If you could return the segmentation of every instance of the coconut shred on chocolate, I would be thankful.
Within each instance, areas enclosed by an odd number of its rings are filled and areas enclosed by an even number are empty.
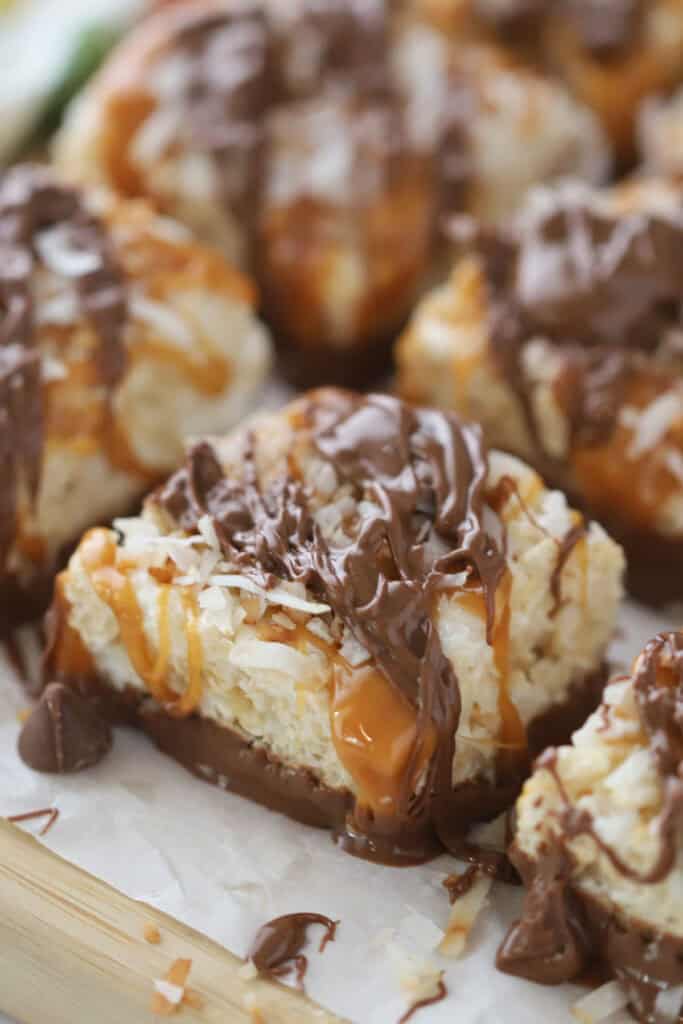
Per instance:
[[[0,175],[0,461],[4,480],[0,505],[0,561],[5,561],[15,536],[20,493],[35,501],[39,485],[44,437],[41,356],[36,344],[35,304],[32,291],[34,273],[45,266],[71,280],[81,309],[93,326],[98,338],[97,362],[101,384],[109,390],[121,379],[126,358],[121,333],[125,318],[124,283],[102,224],[85,208],[77,191],[57,183],[48,169],[35,165],[19,165]]]
[[[549,749],[537,765],[550,772],[564,805],[554,835],[539,847],[539,857],[533,861],[515,844],[510,855],[528,888],[521,919],[513,925],[499,951],[497,965],[501,970],[545,984],[555,984],[579,977],[591,960],[604,964],[625,989],[635,1016],[642,1022],[679,1021],[679,1008],[670,1017],[660,1016],[661,994],[671,990],[674,997],[679,993],[679,1005],[683,1010],[683,939],[612,910],[574,881],[574,865],[568,844],[581,835],[590,838],[622,877],[644,887],[658,883],[675,871],[683,837],[683,634],[668,632],[652,639],[639,659],[633,681],[639,725],[645,735],[661,781],[663,796],[662,808],[650,827],[657,836],[658,852],[652,864],[642,872],[628,864],[615,844],[601,838],[591,812],[571,805],[556,767],[557,752]]]
[[[416,736],[401,778],[396,802],[385,818],[357,803],[337,827],[339,843],[355,854],[401,863],[421,860],[437,851],[438,839],[447,844],[458,823],[452,803],[451,773],[460,707],[459,686],[452,666],[444,653],[431,611],[439,593],[455,585],[454,576],[465,571],[485,595],[491,630],[496,589],[505,566],[500,522],[484,522],[484,490],[489,462],[478,429],[442,412],[414,409],[390,397],[375,395],[366,398],[337,391],[324,393],[324,400],[310,399],[303,409],[315,451],[333,465],[340,480],[371,500],[353,539],[337,547],[324,539],[314,519],[305,488],[294,474],[277,478],[263,489],[258,482],[252,446],[245,449],[243,479],[226,478],[212,446],[202,443],[192,450],[186,467],[158,494],[157,500],[183,530],[194,530],[201,516],[210,515],[224,557],[242,574],[268,589],[279,579],[301,582],[334,611],[371,656],[379,671],[418,712]]]
[[[531,383],[525,371],[523,357],[526,343],[538,339],[550,342],[563,367],[556,384],[556,397],[569,419],[572,444],[603,443],[612,433],[626,383],[655,356],[665,373],[681,367],[677,343],[683,323],[683,212],[651,212],[611,213],[582,188],[568,187],[550,192],[542,191],[513,229],[482,232],[473,242],[484,265],[491,305],[489,325],[492,349],[501,369],[523,405],[529,429],[541,460],[549,460],[530,399]]]

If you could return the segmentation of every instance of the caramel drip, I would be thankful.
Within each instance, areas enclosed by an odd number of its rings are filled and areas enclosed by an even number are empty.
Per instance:
[[[231,382],[232,370],[229,361],[221,354],[216,354],[206,351],[202,354],[201,361],[175,347],[152,340],[146,340],[140,344],[137,344],[131,353],[131,360],[133,364],[146,359],[156,363],[161,363],[171,366],[200,394],[212,397],[222,394]]]
[[[120,638],[135,671],[155,699],[164,705],[169,714],[180,717],[188,715],[195,710],[201,697],[202,650],[198,627],[198,614],[195,596],[187,591],[181,591],[186,620],[186,632],[188,656],[188,686],[180,696],[167,685],[170,648],[169,602],[171,589],[167,586],[160,587],[157,609],[159,627],[159,645],[156,653],[151,647],[143,625],[144,619],[131,581],[117,557],[118,550],[112,535],[106,529],[89,530],[80,547],[81,561],[89,576],[99,598],[110,607],[118,622]]]
[[[372,494],[370,507],[342,538],[325,539],[315,517],[310,494],[296,471],[296,446],[265,488],[258,476],[255,435],[246,434],[242,473],[228,475],[208,443],[194,447],[185,467],[156,496],[156,501],[184,532],[193,530],[202,515],[211,515],[224,558],[266,590],[282,579],[303,583],[365,648],[373,671],[334,667],[331,731],[361,793],[336,836],[339,843],[357,854],[405,862],[430,856],[440,835],[452,831],[451,801],[454,748],[460,713],[460,693],[453,667],[441,646],[434,606],[464,570],[475,580],[484,600],[488,639],[491,643],[496,616],[495,593],[505,570],[504,548],[483,525],[488,465],[478,430],[440,412],[415,409],[388,397],[330,390],[313,393],[292,410],[302,416],[303,446],[309,437],[313,449],[360,500]],[[500,659],[508,627],[504,619],[497,626]],[[511,711],[504,705],[506,736]]]
[[[188,685],[182,697],[168,709],[174,716],[182,717],[194,711],[200,702],[202,691],[202,677],[203,659],[201,641],[199,630],[199,614],[196,595],[188,589],[184,589],[181,593],[183,608],[185,615],[185,632],[187,647],[188,679]]]
[[[285,642],[303,653],[311,646],[321,651],[332,666],[330,689],[330,726],[332,738],[338,758],[356,785],[359,805],[377,813],[394,814],[404,784],[406,768],[419,740],[417,709],[383,674],[366,666],[354,669],[341,655],[337,649],[299,623],[293,631],[272,622],[263,622],[256,628],[260,638],[267,641]],[[430,727],[414,762],[413,784],[417,783],[436,746],[436,733]]]
[[[142,91],[129,90],[115,94],[110,99],[102,122],[106,127],[102,140],[102,159],[117,191],[126,196],[144,195],[145,185],[141,173],[134,165],[130,157],[131,151],[131,143],[138,130],[155,109],[155,101],[151,95]]]
[[[493,634],[493,644],[494,662],[498,676],[498,705],[501,722],[500,741],[503,749],[512,750],[526,750],[527,746],[526,730],[510,694],[510,643],[511,597],[512,577],[507,569],[496,592],[496,616]]]
[[[403,694],[380,673],[369,668],[345,671],[336,666],[334,673],[333,693],[330,712],[332,736],[338,757],[358,787],[358,805],[384,815],[395,814],[406,784],[406,769],[413,761],[411,785],[415,788],[425,766],[432,757],[436,744],[435,730],[431,725],[422,737],[419,733],[417,710]]]
[[[69,362],[67,379],[48,382],[46,392],[48,446],[73,452],[84,457],[102,453],[113,468],[139,478],[151,486],[159,482],[160,473],[139,460],[132,447],[126,431],[109,398],[97,386],[97,369],[91,358]],[[129,354],[127,369],[136,362],[132,350]]]
[[[133,448],[124,426],[118,417],[112,415],[107,417],[108,426],[102,432],[100,440],[101,445],[111,466],[116,469],[138,478],[151,486],[159,482],[164,474],[140,461]]]
[[[65,593],[65,573],[61,573],[56,577],[53,601],[48,622],[48,632],[51,633],[46,656],[47,668],[50,673],[62,678],[79,680],[93,677],[95,673],[92,656],[84,644],[78,631],[70,625],[69,618],[71,607]]]
[[[111,402],[96,389],[97,371],[92,359],[69,363],[67,379],[47,383],[47,420],[50,446],[58,446],[85,456],[102,452],[114,468],[141,479],[151,486],[159,482],[162,474],[142,461],[135,452],[122,419],[112,407]],[[128,350],[128,371],[144,360],[168,365],[176,369],[180,377],[202,395],[213,397],[223,394],[230,382],[233,369],[225,356],[211,352],[206,344],[200,359],[171,345],[166,345],[153,338],[145,337]],[[200,333],[193,327],[193,335],[196,339]]]
[[[506,570],[496,591],[495,616],[491,640],[494,665],[498,680],[498,707],[500,718],[499,746],[501,750],[526,750],[527,746],[526,730],[509,692],[509,677],[510,673],[509,656],[511,605],[510,601],[512,578],[510,572]],[[468,590],[457,595],[458,603],[474,614],[486,621],[486,603],[482,590]]]

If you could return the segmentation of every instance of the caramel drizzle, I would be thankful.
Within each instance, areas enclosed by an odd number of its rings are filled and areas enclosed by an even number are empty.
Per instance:
[[[62,679],[83,680],[91,679],[96,675],[92,656],[83,641],[80,632],[70,624],[70,605],[65,593],[66,572],[62,572],[56,577],[53,601],[46,618],[46,645],[43,659],[44,665],[43,675],[46,682],[51,676]]]
[[[292,413],[318,453],[361,498],[364,492],[373,498],[373,511],[358,526],[358,537],[339,546],[328,545],[315,522],[304,487],[290,459],[287,471],[262,490],[257,476],[253,437],[247,436],[241,477],[227,477],[210,444],[197,445],[185,466],[156,497],[183,530],[193,530],[200,516],[210,514],[226,561],[267,589],[283,578],[303,583],[325,602],[367,650],[374,667],[350,671],[348,665],[334,665],[330,731],[340,757],[359,786],[358,800],[338,839],[359,854],[382,845],[386,856],[424,859],[426,846],[453,823],[448,810],[454,749],[460,711],[459,689],[452,667],[441,648],[434,607],[457,573],[466,570],[487,624],[487,638],[494,646],[500,685],[501,725],[505,744],[517,749],[526,747],[523,727],[508,694],[509,589],[503,552],[481,524],[488,467],[479,432],[442,413],[415,409],[386,396],[363,398],[343,391],[317,392]],[[437,557],[427,542],[433,533],[441,538],[445,552]]]
[[[284,642],[304,653],[311,647],[321,651],[332,668],[329,717],[331,734],[337,755],[358,788],[358,800],[373,813],[394,813],[400,796],[399,780],[406,769],[407,760],[417,739],[417,711],[410,701],[379,672],[366,665],[355,668],[349,664],[336,647],[317,636],[300,623],[291,630],[272,622],[263,620],[255,626],[259,637],[266,641]],[[431,730],[415,766],[412,780],[414,785],[434,751],[436,738]],[[301,684],[300,694],[307,688]]]
[[[155,652],[144,629],[144,618],[134,588],[112,533],[100,529],[90,531],[83,540],[80,550],[81,561],[99,598],[112,610],[118,623],[120,638],[135,671],[153,696],[171,716],[184,717],[195,711],[201,699],[203,658],[198,619],[199,615],[196,596],[190,588],[183,588],[181,592],[187,653],[187,686],[180,695],[169,686],[167,680],[171,648],[169,607],[171,592],[170,585],[160,585],[157,600],[158,646]]]
[[[511,606],[510,601],[512,582],[511,573],[506,569],[496,591],[493,629],[491,633],[491,643],[494,665],[498,682],[498,708],[500,719],[499,746],[501,750],[519,751],[527,749],[527,740],[526,729],[510,694],[510,672],[509,655]],[[486,613],[483,594],[478,590],[463,591],[457,595],[458,603],[473,613],[485,617]]]

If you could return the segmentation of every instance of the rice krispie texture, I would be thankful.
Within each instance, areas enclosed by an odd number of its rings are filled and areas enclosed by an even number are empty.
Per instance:
[[[7,230],[0,284],[7,305],[0,398],[5,478],[2,521],[3,553],[0,592],[10,618],[17,588],[30,599],[33,586],[48,583],[62,549],[88,526],[125,512],[181,461],[186,436],[228,428],[245,412],[269,365],[269,340],[253,313],[254,292],[250,283],[213,251],[194,242],[183,227],[157,216],[141,202],[122,203],[106,195],[64,187],[48,169],[24,165],[6,172],[0,180],[0,220]]]
[[[207,719],[238,734],[280,764],[310,773],[317,783],[352,795],[354,803],[388,828],[405,813],[401,787],[420,792],[434,760],[448,752],[447,787],[503,787],[524,770],[528,727],[572,700],[599,671],[621,594],[622,553],[597,524],[584,524],[559,493],[547,491],[538,475],[513,457],[481,449],[477,430],[440,413],[411,411],[393,398],[324,391],[308,394],[279,413],[258,417],[226,440],[194,449],[184,470],[147,501],[141,517],[116,521],[117,536],[101,529],[86,535],[60,579],[50,673],[59,677],[93,676],[109,691],[151,696],[172,716]],[[410,489],[411,472],[427,489],[405,521],[418,522],[419,546],[409,548],[414,573],[419,551],[432,567],[419,585],[395,576],[386,560],[403,542],[387,507]],[[348,444],[369,460],[399,457],[399,477],[352,479],[345,471]],[[449,437],[464,438],[480,483],[469,486],[463,462],[449,491],[434,465],[458,462],[466,449],[450,449]],[[310,549],[316,567],[331,561],[337,567],[325,587],[282,568]],[[460,553],[438,510],[440,501],[451,510],[467,493],[476,502],[458,528],[466,539]],[[256,538],[267,573],[252,551],[239,553],[249,519],[242,504],[246,477],[251,495],[246,504],[259,523]],[[443,666],[435,676],[452,680],[439,713],[426,672],[432,658]],[[277,505],[277,494],[304,494],[303,504]],[[272,564],[285,527],[295,534]],[[433,733],[441,714],[450,725],[449,736]],[[432,637],[412,670],[413,647]],[[386,480],[404,481],[398,498]],[[356,562],[356,543],[371,545]],[[341,444],[334,459],[325,444]],[[414,415],[419,426],[401,434]],[[476,555],[482,535],[488,546]]]
[[[683,1007],[683,783],[681,772],[683,749],[683,641],[680,633],[656,636],[636,660],[629,675],[616,678],[606,689],[602,705],[573,737],[572,745],[545,752],[517,803],[517,829],[513,851],[529,889],[526,913],[502,946],[501,958],[510,970],[554,983],[577,975],[590,955],[603,958],[626,988],[639,1020],[677,1020],[670,997],[671,1017],[658,1016],[670,990],[678,989],[679,1009]],[[546,922],[545,949],[541,949],[534,937],[532,920]]]

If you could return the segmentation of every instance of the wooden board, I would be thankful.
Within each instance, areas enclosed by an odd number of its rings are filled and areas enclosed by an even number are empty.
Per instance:
[[[0,1009],[23,1024],[130,1024],[165,1020],[152,1014],[153,979],[162,978],[175,958],[191,958],[190,986],[202,996],[202,1009],[183,1006],[169,1019],[184,1024],[329,1024],[341,1021],[300,994],[260,979],[247,981],[239,973],[242,962],[214,942],[149,906],[132,900],[49,851],[32,837],[0,818]],[[155,924],[161,935],[161,944],[153,945],[144,940],[145,925]]]

